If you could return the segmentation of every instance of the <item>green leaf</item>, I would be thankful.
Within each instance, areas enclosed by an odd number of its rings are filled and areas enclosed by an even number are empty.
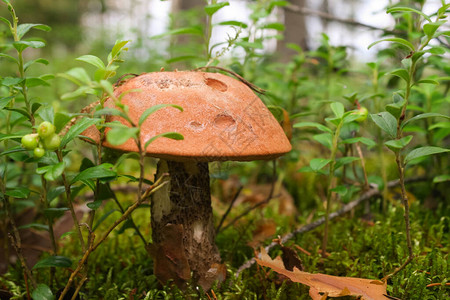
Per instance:
[[[405,82],[409,82],[410,78],[409,73],[404,69],[397,69],[389,73],[392,75],[402,78]]]
[[[332,133],[332,130],[325,126],[319,123],[311,122],[301,122],[293,125],[294,128],[310,127],[314,127],[320,130],[320,131]]]
[[[197,35],[202,36],[203,34],[202,28],[199,26],[192,26],[190,27],[185,27],[172,30],[171,30],[159,35],[152,36],[151,39],[156,39],[167,36],[172,35],[183,35],[181,34]]]
[[[48,208],[44,209],[44,215],[49,218],[58,218],[64,215],[65,211],[67,211],[70,209],[66,207],[62,207],[60,208]]]
[[[8,188],[5,193],[7,195],[11,197],[22,199],[24,198],[28,198],[28,197],[31,192],[32,191],[27,188],[23,187],[17,187],[13,188]]]
[[[379,40],[370,44],[368,47],[368,49],[369,49],[375,45],[382,42],[392,42],[400,44],[406,47],[411,51],[414,51],[415,49],[413,45],[408,41],[404,39],[400,38],[384,38],[386,39]]]
[[[244,48],[257,49],[263,49],[263,46],[262,42],[258,41],[254,42],[242,41],[240,41],[235,43],[236,46],[240,46]]]
[[[84,55],[77,58],[76,59],[76,60],[85,62],[94,66],[100,69],[105,69],[105,65],[101,59],[96,56],[92,55]]]
[[[409,119],[402,123],[402,128],[404,127],[411,122],[414,121],[426,118],[435,117],[440,117],[448,119],[450,119],[450,116],[445,115],[437,113],[423,113],[425,114],[420,114],[413,117]]]
[[[7,26],[11,28],[12,27],[10,21],[7,19],[3,17],[0,17],[0,21],[4,22]]]
[[[92,210],[96,210],[101,206],[103,201],[102,200],[98,200],[96,201],[90,202],[85,205]]]
[[[129,41],[127,41],[117,40],[114,46],[111,51],[109,60],[116,57],[124,47]]]
[[[107,132],[106,139],[111,145],[116,146],[124,144],[128,139],[133,138],[137,138],[138,132],[139,132],[139,128],[133,127],[129,127],[122,125],[124,126],[118,126],[113,128]]]
[[[103,163],[103,164],[85,169],[72,179],[71,184],[70,182],[71,185],[78,181],[80,181],[92,179],[98,179],[103,178],[114,177],[118,174],[113,170],[113,165],[108,163]]]
[[[335,117],[333,118],[325,118],[325,121],[330,123],[337,127],[343,120],[341,118]]]
[[[437,30],[440,26],[446,23],[446,21],[440,21],[436,22],[432,22],[428,23],[423,26],[423,30],[426,35],[428,38],[432,38]]]
[[[334,102],[330,104],[330,107],[337,118],[342,118],[344,114],[345,111],[344,106],[342,103],[338,102]]]
[[[386,13],[405,12],[412,12],[420,15],[425,19],[430,22],[432,22],[429,16],[424,13],[421,11],[408,7],[394,7],[387,9]]]
[[[408,135],[410,136],[406,136],[400,139],[396,139],[387,141],[384,143],[389,149],[395,152],[396,152],[404,148],[409,144],[413,137],[412,135]]]
[[[370,115],[372,119],[378,127],[380,127],[384,132],[388,133],[390,137],[394,138],[396,137],[397,129],[397,121],[394,116],[387,112],[383,112],[376,114],[372,114]]]
[[[450,181],[450,175],[445,174],[443,175],[439,175],[433,178],[433,183],[440,183]]]
[[[14,96],[10,96],[8,97],[0,98],[0,109],[2,109],[8,105],[14,98]]]
[[[141,126],[148,117],[155,112],[163,108],[168,107],[172,107],[177,109],[183,112],[183,108],[181,106],[172,104],[157,104],[159,105],[155,105],[145,110],[142,114],[139,119],[139,126]]]
[[[333,148],[332,147],[332,140],[333,138],[331,133],[324,133],[322,134],[317,134],[313,136],[314,141],[315,140],[329,149]]]
[[[105,80],[100,80],[100,85],[103,89],[106,92],[110,95],[113,95],[114,91],[114,87],[113,86],[109,81]]]
[[[50,86],[50,84],[45,80],[41,78],[37,77],[29,77],[27,78],[26,79],[26,86],[30,88],[30,87],[41,86]]]
[[[106,213],[102,214],[102,215],[98,220],[92,229],[94,231],[96,230],[101,223],[113,213],[117,211],[118,213],[118,210],[114,209],[111,210]]]
[[[342,143],[345,144],[351,144],[359,142],[366,145],[370,148],[371,147],[376,146],[376,142],[372,139],[367,138],[363,137],[354,137],[356,138],[351,138],[343,140]]]
[[[95,112],[94,115],[96,117],[103,116],[101,115],[114,116],[119,116],[127,120],[131,123],[131,119],[130,121],[128,117],[123,111],[119,110],[120,109],[106,107]],[[106,125],[111,125],[111,123],[108,123],[104,125],[107,127],[109,127]],[[120,123],[118,123],[121,125],[124,125]]]
[[[71,69],[65,73],[59,73],[58,76],[67,79],[80,86],[82,86],[91,82],[91,80],[85,69],[78,67]]]
[[[42,167],[36,169],[36,173],[39,174],[45,174],[44,176],[48,181],[52,181],[56,180],[63,172],[65,167],[65,165],[63,161],[56,164]]]
[[[385,109],[396,119],[397,119],[400,117],[403,107],[406,102],[402,97],[401,100],[399,102],[393,103],[386,105]]]
[[[305,166],[301,168],[297,171],[300,172],[307,173],[311,172],[312,173],[316,173],[324,175],[327,175],[328,174],[328,170],[319,170],[315,171],[309,166]]]
[[[32,298],[35,300],[55,300],[55,296],[53,294],[51,290],[47,285],[43,284],[39,284],[36,288],[32,293]]]
[[[77,89],[77,90],[63,94],[61,97],[62,100],[67,100],[74,99],[79,97],[84,96],[87,94],[90,94],[95,95],[96,93],[97,92],[93,89],[89,87],[85,86],[82,86]],[[84,83],[80,83],[81,86]],[[63,77],[65,76],[60,76]]]
[[[446,52],[445,48],[438,46],[433,46],[428,49],[423,51],[434,55],[442,55],[446,53]]]
[[[56,132],[60,132],[64,127],[74,116],[75,115],[69,115],[61,112],[57,112],[54,116],[54,119],[53,124],[54,124],[56,128]]]
[[[311,169],[315,172],[320,170],[324,167],[331,162],[331,159],[317,158],[315,158],[310,161],[310,165]]]
[[[72,140],[80,134],[89,127],[98,123],[102,120],[100,119],[95,119],[89,118],[85,117],[87,118],[83,118],[77,122],[72,126],[70,128],[66,134],[62,137],[60,148],[62,148],[66,146],[68,142]]]
[[[205,12],[210,16],[214,15],[217,11],[226,6],[228,6],[230,5],[229,2],[221,2],[219,3],[211,4],[204,7]]]
[[[414,85],[424,84],[428,84],[439,85],[439,82],[435,80],[431,79],[422,79],[420,80],[415,82]]]
[[[18,60],[15,58],[11,56],[4,53],[0,53],[0,58],[2,57],[6,58],[11,61],[17,64],[18,64]]]
[[[361,159],[358,157],[344,157],[336,159],[336,161],[334,169],[336,170],[342,166],[353,162]]]
[[[148,145],[157,139],[163,137],[176,140],[183,140],[184,138],[185,137],[181,134],[174,132],[167,132],[165,133],[159,134],[149,139],[145,144],[144,149],[147,149]]]
[[[30,224],[23,225],[18,227],[19,229],[23,229],[32,228],[39,230],[43,230],[47,231],[49,230],[49,226],[45,224],[34,223],[30,223]]]
[[[408,153],[405,158],[405,164],[407,164],[413,160],[417,158],[445,152],[450,152],[450,150],[448,149],[438,147],[430,146],[426,146],[424,147],[416,148]]]
[[[49,63],[49,61],[45,59],[41,58],[39,58],[34,60],[28,61],[28,62],[24,64],[24,68],[25,72],[32,64],[38,63],[46,65],[50,64]]]
[[[239,27],[244,28],[244,29],[248,27],[249,26],[245,23],[239,21],[235,21],[231,20],[232,21],[226,21],[218,23],[217,25],[230,26],[235,26]]]
[[[341,196],[345,196],[347,194],[348,190],[349,189],[345,186],[343,185],[340,185],[336,186],[337,187],[331,189],[331,191],[335,192]]]
[[[40,41],[18,41],[11,43],[18,52],[22,52],[24,50],[29,47],[34,48],[40,48],[45,47],[45,43]]]
[[[68,257],[62,256],[51,256],[40,260],[33,266],[33,270],[42,268],[57,267],[69,268],[72,264],[72,262]]]
[[[0,81],[2,85],[8,86],[12,86],[17,85],[23,82],[26,79],[15,77],[5,77],[0,80]]]
[[[270,23],[265,25],[260,28],[263,29],[273,29],[279,31],[284,31],[285,29],[285,25],[284,25],[280,23],[276,22],[274,23]]]
[[[32,24],[26,23],[28,24],[21,24],[17,26],[17,35],[19,40],[32,28],[48,32],[52,29],[48,26],[43,24]]]

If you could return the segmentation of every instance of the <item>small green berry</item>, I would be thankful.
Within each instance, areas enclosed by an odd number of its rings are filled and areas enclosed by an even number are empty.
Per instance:
[[[44,139],[43,142],[44,148],[48,150],[55,150],[59,148],[61,141],[60,137],[56,134],[54,134]]]
[[[36,148],[38,144],[38,135],[36,134],[28,134],[24,136],[23,136],[21,140],[22,145],[25,149],[30,150],[32,150]]]
[[[354,113],[359,115],[359,116],[355,121],[359,123],[363,122],[367,119],[368,113],[368,112],[367,108],[363,107],[361,107]]]
[[[40,158],[45,155],[45,150],[42,148],[38,148],[40,147],[36,148],[35,148],[33,152],[34,156],[34,157],[39,158]]]
[[[46,138],[51,136],[55,133],[56,127],[51,123],[47,121],[45,121],[41,123],[38,128],[38,133],[41,138]]]

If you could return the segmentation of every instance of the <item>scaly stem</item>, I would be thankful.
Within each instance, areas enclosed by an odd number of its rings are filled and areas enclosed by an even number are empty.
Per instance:
[[[322,257],[326,257],[326,250],[328,238],[329,218],[331,202],[332,192],[332,187],[334,176],[335,167],[336,159],[336,155],[338,148],[338,141],[340,133],[341,128],[343,124],[342,120],[338,125],[333,138],[332,151],[331,153],[328,179],[327,182],[327,199],[326,206],[325,223],[324,234],[322,244]]]

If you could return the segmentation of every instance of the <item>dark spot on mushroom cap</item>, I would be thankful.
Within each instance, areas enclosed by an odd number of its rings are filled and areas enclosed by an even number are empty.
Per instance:
[[[226,84],[221,81],[211,78],[206,78],[204,83],[212,88],[217,90],[223,92],[227,91],[228,87]]]
[[[214,120],[214,126],[217,128],[224,130],[232,130],[236,127],[236,123],[235,119],[231,116],[227,114],[220,114],[216,116]]]

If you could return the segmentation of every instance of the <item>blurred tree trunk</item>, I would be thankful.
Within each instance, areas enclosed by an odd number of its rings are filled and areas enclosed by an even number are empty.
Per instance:
[[[307,50],[308,48],[307,33],[307,29],[305,19],[305,15],[286,10],[283,11],[284,17],[284,23],[285,27],[284,38],[283,40],[278,41],[277,47],[277,51],[282,60],[286,61],[296,52],[286,47],[286,44],[293,43],[299,45],[302,49]],[[306,4],[306,0],[290,0],[289,2],[294,5],[301,7],[304,7]]]

